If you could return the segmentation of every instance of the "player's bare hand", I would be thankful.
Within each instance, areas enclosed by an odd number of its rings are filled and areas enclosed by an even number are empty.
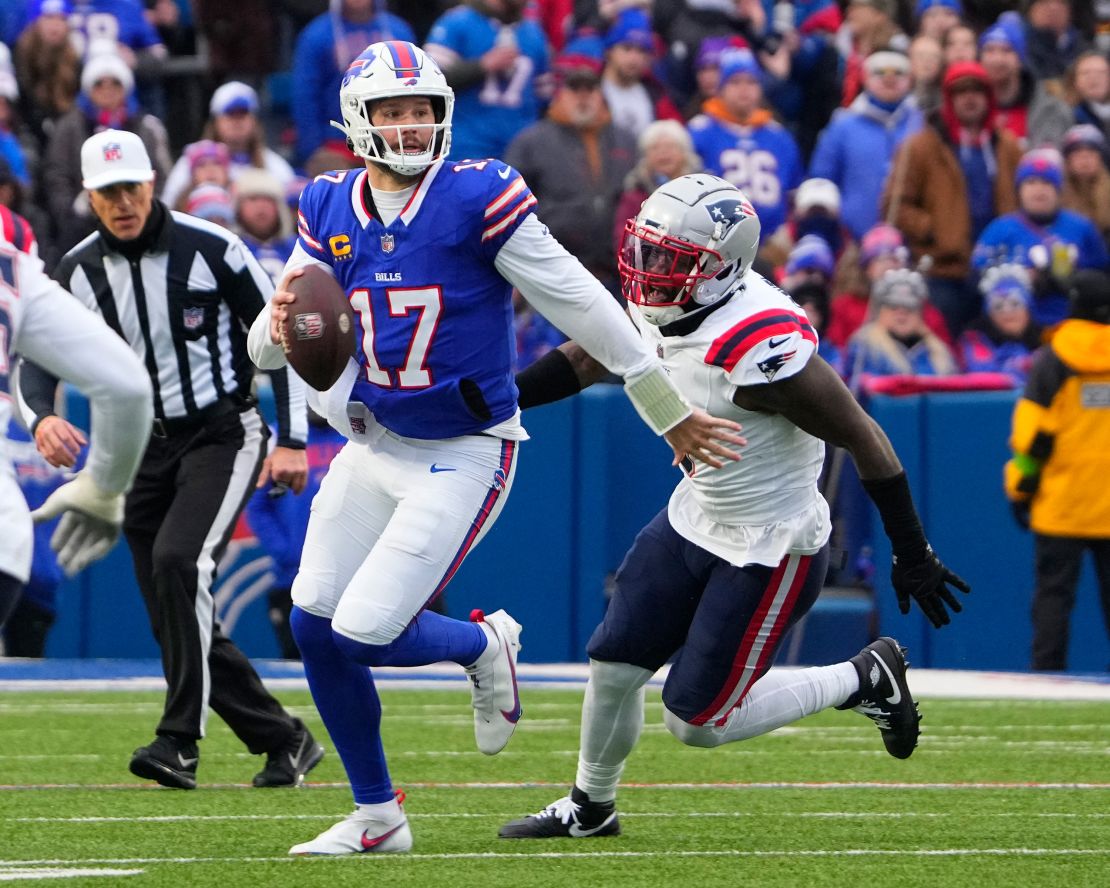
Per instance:
[[[664,435],[675,454],[673,465],[678,465],[688,456],[715,468],[722,468],[726,462],[740,460],[740,454],[732,448],[746,446],[748,440],[739,434],[742,427],[736,422],[712,416],[700,408],[694,408],[692,414]]]
[[[286,306],[294,301],[295,296],[289,289],[290,282],[304,273],[303,267],[291,270],[279,283],[271,299],[270,336],[272,344],[282,345],[282,334],[283,326],[287,316]]]
[[[298,495],[306,488],[308,471],[306,451],[301,449],[278,446],[266,457],[257,484],[258,489],[264,487],[267,482],[272,480],[275,486],[285,486]]]
[[[38,451],[49,464],[56,468],[74,468],[82,447],[88,443],[84,433],[59,416],[48,416],[39,422],[35,430],[35,444]]]

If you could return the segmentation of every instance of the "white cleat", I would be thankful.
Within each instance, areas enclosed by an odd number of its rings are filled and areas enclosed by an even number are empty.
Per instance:
[[[357,810],[346,818],[328,829],[310,841],[298,844],[290,848],[288,854],[301,856],[324,855],[343,855],[361,853],[401,853],[410,851],[413,843],[412,835],[406,818],[401,811],[398,819],[390,823],[371,818]]]
[[[466,668],[466,673],[472,684],[472,703],[477,746],[484,754],[495,755],[505,747],[515,730],[522,713],[516,677],[516,662],[520,647],[519,637],[522,627],[502,609],[485,616],[479,609],[471,613],[471,621],[486,624],[488,636],[491,632],[490,646],[473,666]],[[494,641],[498,645],[494,652]]]

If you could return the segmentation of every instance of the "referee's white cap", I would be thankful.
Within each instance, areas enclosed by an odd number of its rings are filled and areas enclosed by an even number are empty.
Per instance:
[[[118,183],[151,182],[154,178],[154,170],[142,139],[136,134],[128,131],[108,129],[89,137],[84,143],[81,150],[81,165],[84,189],[94,190]]]

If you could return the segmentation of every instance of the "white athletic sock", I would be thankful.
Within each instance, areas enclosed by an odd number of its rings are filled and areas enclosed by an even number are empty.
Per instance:
[[[590,660],[590,674],[583,705],[580,741],[580,753],[575,783],[578,788],[587,793],[591,801],[604,802],[614,800],[626,759],[636,744],[643,725],[644,686],[654,673],[633,665]]]
[[[393,823],[400,820],[403,814],[399,804],[395,798],[382,803],[366,804],[356,804],[359,813],[375,820],[387,823]]]
[[[858,673],[849,661],[828,666],[799,669],[772,669],[754,683],[740,706],[732,711],[723,726],[692,726],[665,710],[665,723],[672,734],[688,745],[712,747],[761,735],[827,708],[841,704],[859,689]]]

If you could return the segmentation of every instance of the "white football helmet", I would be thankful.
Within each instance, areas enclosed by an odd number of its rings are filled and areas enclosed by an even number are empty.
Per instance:
[[[415,175],[449,154],[454,95],[438,65],[417,46],[406,41],[387,41],[370,44],[349,66],[343,77],[339,95],[343,124],[331,123],[346,134],[352,151],[362,158],[384,165],[400,175]],[[436,122],[426,150],[416,153],[392,150],[382,135],[382,130],[394,129],[400,145],[400,130],[414,127],[375,127],[371,122],[371,105],[382,98],[418,96],[431,98]]]
[[[706,174],[689,174],[667,182],[645,200],[637,217],[628,221],[618,259],[624,296],[638,307],[646,321],[659,326],[673,322],[687,312],[720,301],[749,270],[758,250],[761,226],[755,210],[741,190],[724,179]]]

